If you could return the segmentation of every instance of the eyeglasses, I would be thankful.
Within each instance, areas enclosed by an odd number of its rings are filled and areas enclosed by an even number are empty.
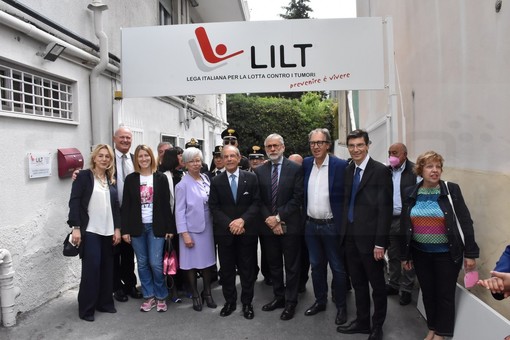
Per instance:
[[[199,159],[196,159],[192,160],[186,163],[191,164],[200,164],[203,162]]]
[[[237,143],[237,139],[224,139],[223,142],[224,145],[235,145]]]
[[[360,149],[364,148],[367,144],[365,143],[361,143],[357,144],[348,144],[347,147],[349,150]]]
[[[325,144],[329,144],[329,142],[327,141],[310,141],[309,144],[310,147],[312,147],[316,146],[321,147]]]
[[[268,145],[265,145],[265,146],[266,149],[270,149],[275,148],[275,149],[280,147],[282,145],[280,144],[272,144]]]

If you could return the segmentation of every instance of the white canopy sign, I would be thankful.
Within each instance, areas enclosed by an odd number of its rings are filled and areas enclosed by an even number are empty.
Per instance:
[[[316,19],[198,24],[129,28],[122,29],[122,84],[124,97],[139,97],[200,94],[306,91],[329,90],[364,90],[384,88],[383,45],[382,18],[356,18],[352,19]]]

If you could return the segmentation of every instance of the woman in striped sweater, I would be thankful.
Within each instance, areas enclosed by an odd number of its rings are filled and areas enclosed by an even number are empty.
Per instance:
[[[416,174],[422,177],[422,181],[407,190],[403,198],[403,204],[401,218],[402,251],[401,257],[404,268],[408,270],[414,266],[421,287],[429,332],[425,340],[438,340],[453,336],[455,316],[455,296],[456,284],[460,269],[463,264],[466,271],[475,269],[476,265],[475,258],[479,258],[479,249],[474,238],[473,222],[458,185],[454,183],[445,183],[441,179],[444,157],[433,151],[428,151],[418,157],[415,167]],[[462,234],[457,226],[455,213],[459,221]],[[452,208],[448,196],[448,192],[453,202]]]

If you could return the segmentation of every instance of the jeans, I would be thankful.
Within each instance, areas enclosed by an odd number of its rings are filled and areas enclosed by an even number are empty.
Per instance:
[[[159,300],[165,300],[168,295],[168,289],[167,289],[163,273],[163,251],[165,239],[162,237],[158,237],[154,236],[151,223],[147,224],[143,224],[144,229],[143,233],[139,236],[131,238],[133,248],[137,258],[139,279],[141,283],[142,292],[145,299],[154,297]]]
[[[319,224],[307,220],[305,228],[305,238],[309,254],[309,258],[312,272],[311,273],[316,303],[322,305],[326,305],[328,292],[327,275],[327,267],[328,261],[333,275],[333,287],[335,291],[335,300],[337,309],[345,308],[346,304],[346,275],[342,259],[339,235],[334,224]]]

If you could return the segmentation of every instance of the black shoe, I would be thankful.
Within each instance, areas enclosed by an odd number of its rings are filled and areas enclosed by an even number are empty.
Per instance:
[[[326,310],[326,305],[318,304],[316,301],[310,308],[306,310],[304,314],[307,316],[311,316]]]
[[[251,304],[243,304],[243,314],[246,319],[250,319],[250,320],[254,318],[254,314],[253,305]]]
[[[217,308],[217,305],[214,301],[211,294],[207,295],[202,292],[201,295],[202,300],[202,304],[205,302],[207,306],[207,307],[212,308]]]
[[[363,334],[369,334],[371,333],[370,328],[368,324],[359,323],[356,319],[349,324],[345,326],[338,326],[337,328],[337,332],[345,334],[354,334],[358,333]]]
[[[387,284],[386,285],[386,292],[388,296],[393,295],[397,295],[399,294],[399,290],[394,288],[391,286]]]
[[[94,320],[94,315],[86,315],[84,316],[80,316],[80,319],[91,322],[95,321]]]
[[[193,309],[196,311],[202,311],[202,304],[199,297],[198,296],[196,297],[192,297]]]
[[[132,298],[137,299],[141,299],[143,298],[143,294],[135,287],[131,287],[133,288],[126,290],[128,291],[124,292]]]
[[[267,304],[263,305],[262,310],[263,311],[273,311],[278,308],[284,308],[285,306],[285,300],[281,298],[280,299],[276,298]]]
[[[113,296],[115,299],[116,300],[120,302],[124,302],[128,301],[128,297],[127,296],[122,289],[121,289],[114,292]]]
[[[342,325],[346,323],[347,321],[347,312],[346,308],[342,308],[338,310],[337,313],[335,320],[335,324],[338,325]]]
[[[234,303],[225,303],[223,308],[222,308],[220,312],[220,316],[224,317],[228,316],[233,313],[236,309],[236,304]]]
[[[382,327],[374,327],[370,333],[368,340],[382,340],[383,338],[383,334]]]
[[[108,308],[101,308],[99,307],[95,309],[97,310],[97,311],[105,313],[117,313],[117,311],[114,307]]]
[[[412,298],[412,296],[410,292],[402,291],[401,294],[399,301],[400,305],[407,305],[411,302]]]
[[[273,284],[273,282],[271,278],[267,277],[264,278],[264,283],[269,286],[272,286]]]
[[[280,317],[280,319],[285,321],[290,320],[294,317],[295,311],[295,306],[293,305],[287,305],[283,311]]]

